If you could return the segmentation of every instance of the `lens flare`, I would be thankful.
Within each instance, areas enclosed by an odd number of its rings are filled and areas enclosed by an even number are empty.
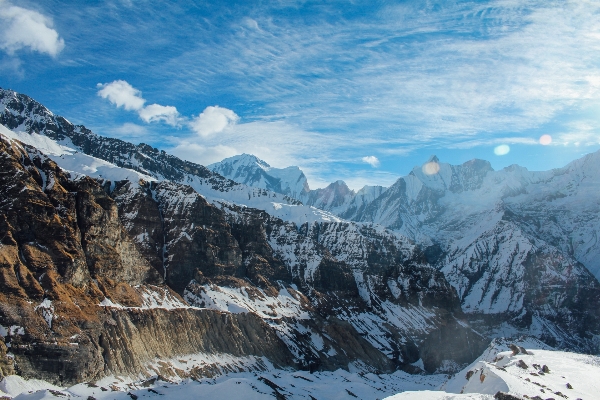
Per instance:
[[[422,169],[425,174],[428,175],[433,175],[439,172],[440,167],[438,163],[433,161],[427,163],[423,165]]]
[[[500,145],[494,148],[494,153],[499,156],[502,156],[507,154],[510,152],[510,148],[508,145],[502,144],[504,145]]]
[[[552,138],[550,135],[546,134],[545,134],[540,137],[539,142],[540,144],[545,146],[551,144],[552,140]]]

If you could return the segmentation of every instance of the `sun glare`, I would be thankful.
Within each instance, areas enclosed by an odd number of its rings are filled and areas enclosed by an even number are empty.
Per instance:
[[[494,153],[499,156],[502,156],[507,154],[510,152],[510,148],[508,145],[502,144],[504,145],[500,145],[494,148]]]
[[[428,175],[433,175],[439,172],[440,167],[438,163],[433,161],[427,163],[423,165],[422,169],[425,174]]]
[[[546,134],[545,134],[540,137],[539,142],[540,144],[545,146],[551,144],[552,140],[552,138],[550,135]]]

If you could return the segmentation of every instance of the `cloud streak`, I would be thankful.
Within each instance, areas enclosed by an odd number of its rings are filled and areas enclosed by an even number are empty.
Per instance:
[[[491,3],[445,3],[436,9],[418,3],[387,8],[365,18],[339,19],[334,23],[318,17],[311,25],[303,21],[253,17],[261,31],[246,29],[214,42],[210,39],[169,62],[167,70],[174,72],[169,78],[181,83],[181,89],[218,82],[225,76],[236,81],[236,97],[263,104],[263,116],[275,119],[283,118],[308,130],[324,131],[334,129],[350,132],[359,126],[362,135],[381,135],[410,137],[415,142],[429,143],[439,139],[466,136],[493,137],[496,133],[532,129],[553,120],[564,110],[591,99],[600,99],[600,40],[600,5],[592,2],[519,2],[502,1]],[[248,19],[242,19],[241,25],[248,26]],[[224,91],[215,85],[210,90]]]

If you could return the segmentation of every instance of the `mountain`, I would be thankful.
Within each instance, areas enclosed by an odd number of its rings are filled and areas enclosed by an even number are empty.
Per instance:
[[[297,167],[289,167],[281,169],[275,168],[263,161],[252,155],[244,154],[224,159],[220,162],[212,164],[207,166],[210,170],[239,183],[249,186],[268,190],[277,193],[283,194],[295,199],[301,199],[305,197],[309,191],[308,182],[303,172]]]
[[[596,152],[573,162],[564,168],[543,172],[531,172],[515,165],[494,172],[487,161],[473,160],[458,166],[442,163],[434,157],[421,167],[415,167],[408,176],[401,178],[353,219],[378,223],[401,233],[425,246],[429,261],[442,271],[459,294],[463,310],[474,318],[482,318],[481,330],[494,325],[492,321],[512,319],[514,323],[546,336],[548,341],[571,341],[570,337],[548,326],[559,320],[571,325],[574,310],[580,310],[588,300],[597,301],[586,292],[598,283],[598,230],[600,226],[600,207],[595,198],[594,189],[600,182],[600,153]],[[507,333],[498,326],[494,334]],[[437,172],[428,175],[428,167]]]
[[[228,158],[208,166],[209,169],[235,182],[256,188],[265,189],[277,193],[283,194],[299,201],[306,205],[338,215],[344,218],[351,218],[363,208],[369,202],[383,192],[385,188],[378,186],[366,186],[358,192],[349,189],[344,181],[337,181],[322,189],[310,190],[307,179],[302,171],[297,167],[293,166],[280,169],[271,167],[268,163],[252,155],[243,154]]]
[[[516,165],[496,172],[482,159],[451,167],[434,157],[388,188],[365,188],[354,195],[341,181],[313,194],[323,207],[344,209],[353,222],[272,191],[235,182],[200,165],[190,163],[147,146],[101,137],[54,114],[27,96],[0,89],[0,338],[0,373],[42,379],[60,385],[123,379],[200,380],[230,372],[283,375],[301,371],[316,372],[342,383],[344,372],[359,374],[363,387],[375,388],[405,373],[453,373],[473,362],[494,337],[529,335],[557,348],[595,353],[600,332],[600,283],[592,275],[599,204],[596,200],[599,153],[591,154],[559,170],[532,173]],[[245,155],[238,162],[270,172],[269,166]],[[261,381],[281,396],[285,390],[261,374]],[[336,201],[351,194],[352,200]],[[268,182],[261,174],[256,182]]]
[[[476,357],[485,342],[465,321],[455,292],[440,272],[429,265],[420,249],[401,235],[372,224],[347,222],[311,207],[317,218],[280,218],[267,206],[267,211],[247,206],[268,205],[266,201],[252,201],[248,193],[268,199],[283,198],[278,194],[237,184],[201,167],[148,148],[98,136],[83,127],[75,127],[23,95],[4,90],[2,99],[0,150],[3,173],[0,177],[0,235],[2,242],[0,249],[0,321],[4,353],[2,374],[44,379],[60,385],[96,380],[113,375],[137,376],[157,373],[163,376],[197,379],[223,371],[266,370],[272,367],[314,371],[332,371],[342,368],[366,372],[391,373],[399,369],[414,371],[451,371]],[[278,208],[305,210],[290,199],[288,203],[277,203]],[[184,356],[194,359],[183,367],[177,360]],[[241,197],[241,205],[231,201]]]
[[[82,125],[76,126],[61,116],[56,116],[44,106],[25,95],[0,88],[0,124],[11,130],[30,134],[20,139],[34,146],[51,139],[54,144],[48,143],[54,151],[64,155],[55,162],[80,163],[81,153],[115,166],[140,173],[152,180],[168,180],[189,185],[214,204],[232,203],[260,208],[281,218],[298,222],[315,221],[339,221],[339,218],[325,211],[302,205],[300,201],[278,193],[237,183],[209,170],[201,165],[185,161],[143,143],[136,145],[118,139],[103,137],[95,134]],[[93,171],[86,167],[84,174],[114,180],[122,177],[105,174],[118,171],[111,167],[107,169],[101,167]],[[69,163],[64,168],[71,168]]]

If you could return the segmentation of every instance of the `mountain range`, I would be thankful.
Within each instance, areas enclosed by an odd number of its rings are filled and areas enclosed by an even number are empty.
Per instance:
[[[598,354],[600,295],[598,254],[600,153],[592,153],[558,170],[534,173],[516,165],[495,172],[487,161],[473,160],[453,167],[434,156],[389,187],[367,186],[355,193],[340,181],[313,191],[299,167],[277,169],[251,155],[236,156],[206,167],[185,161],[150,146],[100,136],[81,126],[76,126],[25,95],[0,88],[0,244],[0,370],[3,376],[18,375],[64,385],[121,376],[204,379],[226,372],[280,370],[323,372],[343,369],[363,374],[424,373],[454,373],[475,360],[495,337],[531,336],[554,348]]]

